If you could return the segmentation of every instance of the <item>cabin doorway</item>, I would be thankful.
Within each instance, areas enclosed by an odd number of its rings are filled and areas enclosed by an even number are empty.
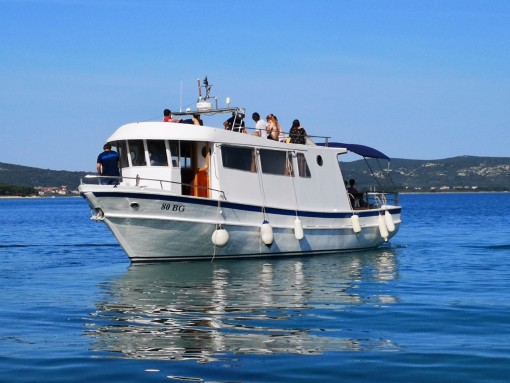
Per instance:
[[[210,198],[209,187],[209,172],[210,152],[208,143],[200,142],[191,142],[181,141],[180,155],[181,167],[182,193],[183,195],[187,195],[206,198]]]

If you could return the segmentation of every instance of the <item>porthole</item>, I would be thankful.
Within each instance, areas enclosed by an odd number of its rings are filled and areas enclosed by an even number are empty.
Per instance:
[[[317,164],[320,166],[324,165],[323,164],[323,160],[321,155],[318,155],[316,161],[317,159]]]

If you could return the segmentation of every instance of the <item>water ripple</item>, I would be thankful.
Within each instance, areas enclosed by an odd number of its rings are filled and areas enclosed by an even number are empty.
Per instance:
[[[370,350],[389,351],[398,350],[399,346],[391,340],[365,332],[358,334],[349,328],[348,321],[339,327],[338,317],[351,308],[363,304],[381,308],[399,301],[381,286],[378,293],[365,295],[356,289],[360,277],[372,280],[375,285],[385,284],[397,276],[394,254],[388,249],[361,255],[324,257],[313,262],[303,259],[266,262],[252,261],[234,263],[208,262],[132,266],[122,278],[102,286],[105,292],[103,302],[99,303],[94,314],[95,327],[86,333],[94,338],[95,349],[114,353],[128,358],[181,360],[192,359],[207,362],[213,361],[226,352],[237,354],[291,354],[314,355],[340,350],[351,351]],[[317,328],[319,321],[323,326]]]

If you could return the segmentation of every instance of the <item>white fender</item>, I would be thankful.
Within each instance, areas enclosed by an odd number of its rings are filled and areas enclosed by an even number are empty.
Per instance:
[[[297,216],[294,221],[294,231],[296,239],[300,240],[304,238],[304,233],[301,221],[300,220]]]
[[[352,228],[355,234],[361,232],[361,228],[359,220],[359,216],[355,214],[351,216]]]
[[[261,239],[264,244],[269,247],[273,242],[274,238],[273,234],[273,230],[271,226],[268,221],[264,220],[263,224],[261,226],[260,231]]]
[[[395,231],[395,225],[393,219],[393,218],[390,212],[386,210],[385,213],[384,217],[386,226],[389,232],[391,232]]]
[[[228,231],[222,228],[217,228],[213,233],[211,239],[214,245],[218,247],[222,247],[226,245],[228,243],[229,237]]]
[[[388,236],[389,236],[388,230],[386,226],[385,220],[381,214],[379,214],[378,217],[378,224],[381,237],[386,241],[388,240]]]

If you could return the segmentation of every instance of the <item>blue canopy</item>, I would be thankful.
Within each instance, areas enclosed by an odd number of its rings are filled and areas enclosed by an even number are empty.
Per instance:
[[[390,158],[381,152],[373,148],[367,146],[356,144],[352,144],[333,142],[329,142],[327,146],[332,147],[345,148],[350,151],[364,157],[385,159],[390,161]],[[318,143],[317,146],[326,146],[324,143]]]

